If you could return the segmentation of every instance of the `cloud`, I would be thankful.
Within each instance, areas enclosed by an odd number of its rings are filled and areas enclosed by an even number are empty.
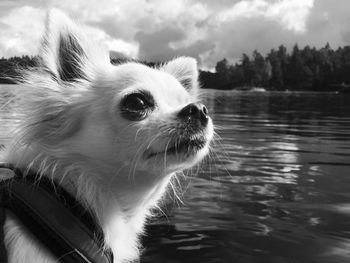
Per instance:
[[[281,24],[284,28],[288,30],[292,30],[297,33],[301,32],[301,33],[305,32],[306,28],[306,22],[311,9],[314,3],[314,0],[283,0],[274,2],[270,2],[265,0],[253,0],[251,1],[245,0],[236,3],[233,7],[226,11],[219,13],[218,17],[222,22],[233,21],[244,18],[248,19],[251,18],[263,18],[274,21]]]
[[[350,35],[348,10],[350,10],[350,0],[337,0],[337,5],[331,0],[222,0],[218,1],[204,0],[127,0],[77,0],[73,2],[68,0],[55,1],[27,0],[7,1],[0,1],[0,56],[9,56],[25,54],[36,54],[39,45],[44,23],[44,14],[49,7],[58,7],[85,25],[84,29],[91,37],[114,54],[122,53],[128,56],[148,60],[166,60],[176,56],[185,55],[192,56],[198,59],[202,67],[210,68],[214,67],[216,62],[224,57],[232,61],[236,61],[240,58],[242,53],[250,54],[255,48],[263,53],[282,44],[290,48],[297,42],[301,46],[308,44],[320,47],[329,41],[332,47],[350,44]]]
[[[2,55],[11,56],[27,54],[34,54],[38,52],[37,45],[32,44],[40,39],[44,28],[43,23],[37,23],[37,19],[44,21],[45,12],[43,10],[29,6],[23,6],[15,9],[0,18],[1,28],[2,26],[0,37],[0,56]]]

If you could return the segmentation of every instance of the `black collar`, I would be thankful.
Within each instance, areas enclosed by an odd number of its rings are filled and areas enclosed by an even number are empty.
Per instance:
[[[1,206],[12,211],[18,218],[34,235],[40,241],[62,262],[69,263],[113,263],[113,257],[111,250],[104,247],[102,229],[96,222],[95,217],[70,194],[56,183],[43,176],[38,180],[39,174],[33,172],[29,172],[24,175],[21,170],[10,165],[0,163],[0,168],[6,168],[12,170],[16,175],[10,179],[4,181],[0,184],[1,196]]]

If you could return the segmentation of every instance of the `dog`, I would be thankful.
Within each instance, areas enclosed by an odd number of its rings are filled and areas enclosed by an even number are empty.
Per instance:
[[[23,119],[5,157],[5,161],[14,164],[23,170],[34,170],[56,182],[71,194],[92,212],[103,231],[105,247],[111,249],[114,255],[114,263],[130,262],[138,259],[140,247],[138,236],[143,233],[145,221],[156,207],[176,174],[197,164],[208,154],[213,136],[213,123],[205,106],[198,102],[199,85],[197,64],[195,59],[188,57],[178,57],[164,64],[152,68],[138,62],[128,62],[112,66],[108,53],[104,51],[87,36],[77,24],[59,10],[51,10],[47,16],[46,29],[40,51],[40,66],[23,72],[21,83],[24,87],[21,101],[25,109]],[[7,212],[4,230],[9,262],[14,263],[32,262],[39,263],[58,262],[56,258],[34,237],[22,225],[13,214]]]

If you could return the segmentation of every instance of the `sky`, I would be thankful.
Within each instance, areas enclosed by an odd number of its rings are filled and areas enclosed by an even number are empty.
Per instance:
[[[115,55],[122,53],[126,56],[132,58],[151,61],[165,61],[177,56],[185,55],[195,57],[202,69],[213,69],[217,61],[226,58],[232,63],[238,62],[243,53],[251,54],[255,49],[264,54],[282,44],[290,50],[296,42],[301,47],[306,45],[322,47],[328,42],[333,49],[341,46],[350,45],[350,0],[344,0],[127,0],[62,0],[58,1],[48,0],[0,0],[0,57],[8,57],[17,55],[37,55],[41,38],[44,31],[44,22],[47,11],[51,8],[59,8],[81,24],[88,35]]]

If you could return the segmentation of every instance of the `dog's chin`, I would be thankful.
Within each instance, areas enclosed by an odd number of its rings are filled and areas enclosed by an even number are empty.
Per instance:
[[[204,158],[207,153],[208,153],[210,140],[204,136],[195,136],[187,138],[178,139],[169,143],[162,147],[158,149],[153,148],[147,149],[144,153],[144,159],[149,163],[158,165],[160,169],[165,169],[169,171],[174,171],[189,168],[191,167]]]

